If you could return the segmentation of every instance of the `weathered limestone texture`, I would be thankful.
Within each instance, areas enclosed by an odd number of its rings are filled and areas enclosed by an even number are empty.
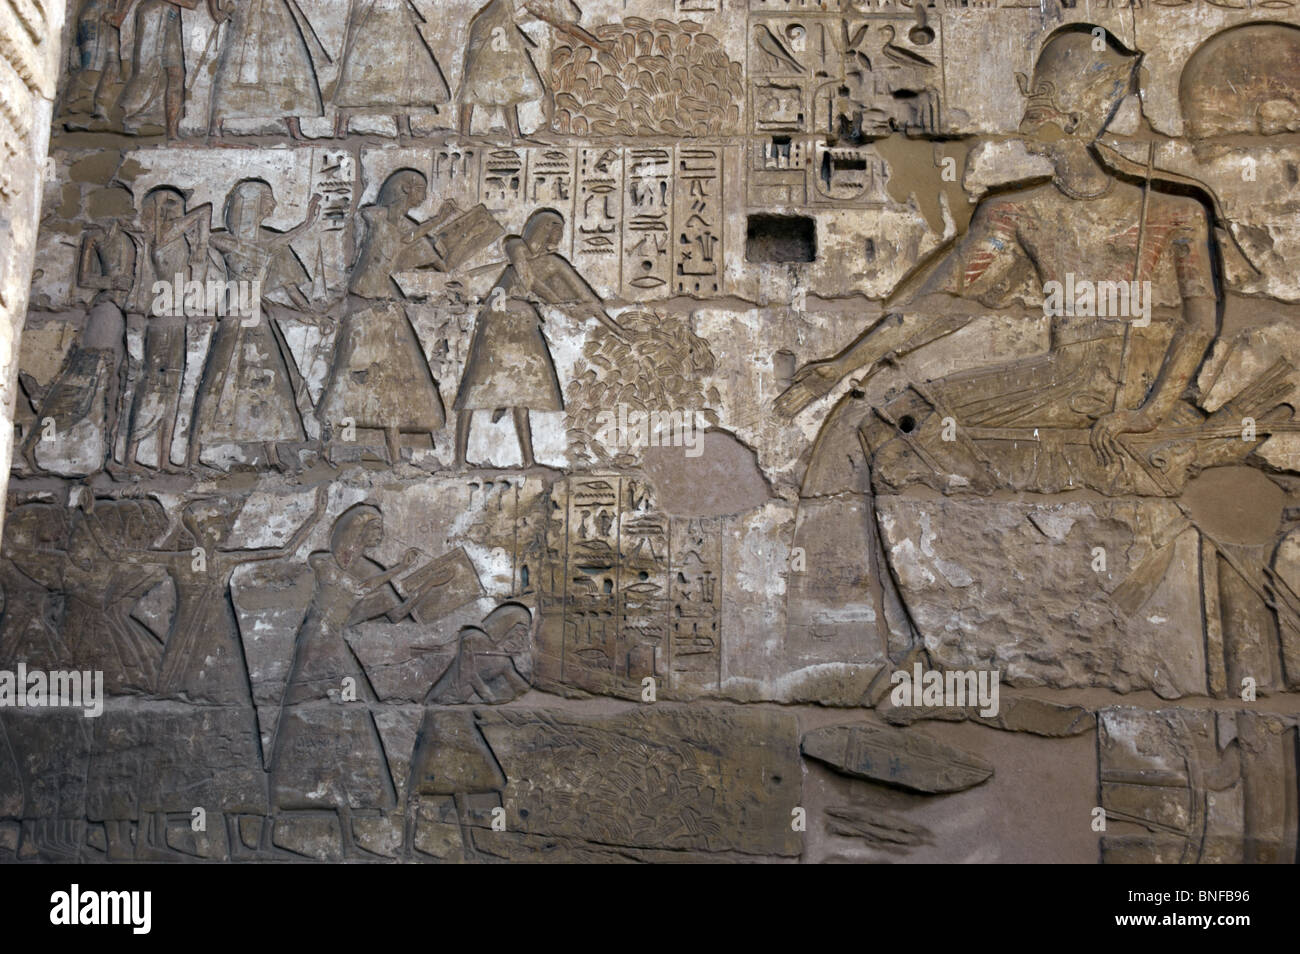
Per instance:
[[[0,411],[7,428],[12,426],[19,365],[19,343],[27,310],[37,242],[37,234],[46,169],[52,109],[59,78],[59,60],[64,11],[62,3],[37,0],[8,0],[0,6],[0,232],[4,237],[0,244]],[[11,441],[0,439],[0,486],[7,480],[11,462]]]
[[[1300,691],[1300,8],[1290,1],[754,0],[0,0],[0,310],[0,397],[13,425],[0,568],[0,861],[471,862],[891,861],[1294,862],[1300,816],[1296,738]]]

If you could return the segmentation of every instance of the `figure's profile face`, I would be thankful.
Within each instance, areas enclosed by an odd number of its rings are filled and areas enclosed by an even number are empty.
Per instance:
[[[427,189],[425,184],[421,181],[413,179],[407,185],[405,189],[406,201],[406,206],[408,210],[417,207],[425,201],[427,194]]]
[[[1055,99],[1055,89],[1051,81],[1041,81],[1030,91],[1019,129],[1022,136],[1048,143],[1072,134],[1079,126],[1079,116],[1061,108]]]
[[[564,231],[564,220],[554,213],[542,212],[534,215],[524,228],[524,241],[533,254],[555,251],[559,247]]]
[[[255,238],[264,220],[276,209],[276,203],[269,187],[260,183],[242,183],[233,194],[227,210],[227,226],[231,232],[246,238]]]
[[[377,513],[366,508],[344,516],[336,526],[330,547],[338,563],[344,567],[349,567],[360,554],[381,544],[384,537],[382,517]]]
[[[427,184],[422,173],[408,169],[395,172],[385,181],[379,192],[376,202],[380,206],[400,214],[408,213],[414,208],[424,202],[427,195]]]
[[[1074,25],[1053,35],[1041,50],[1031,78],[1015,74],[1027,104],[1018,130],[1029,142],[1031,151],[1040,153],[1052,143],[1066,138],[1089,143],[1101,135],[1121,101],[1131,91],[1134,74],[1140,55],[1125,50],[1099,27],[1089,31],[1085,25]]]
[[[184,212],[183,200],[179,196],[165,192],[160,192],[146,198],[141,208],[141,221],[149,228],[160,227],[183,216]]]
[[[544,247],[546,251],[551,251],[559,247],[563,234],[563,223],[558,221],[551,221],[544,233]]]
[[[183,202],[178,196],[166,195],[161,198],[158,207],[159,222],[166,223],[175,220],[183,216],[184,212]]]

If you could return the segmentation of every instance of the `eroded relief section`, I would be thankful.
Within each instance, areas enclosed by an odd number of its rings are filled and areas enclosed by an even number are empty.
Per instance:
[[[58,83],[60,40],[63,22],[63,4],[31,0],[9,0],[0,7],[0,226],[8,237],[0,249],[0,405],[11,418],[18,373],[19,342],[25,318],[36,243],[49,136],[49,122]],[[8,473],[11,449],[7,442],[0,452],[0,473]]]
[[[13,452],[0,563],[0,860],[183,861],[1296,861],[1300,707],[1300,483],[1296,335],[1300,15],[1284,0],[1260,4],[1103,5],[807,0],[74,0],[0,0],[0,143],[14,156],[52,131],[30,287],[6,281],[4,309],[26,322],[15,379]],[[61,77],[44,87],[29,58],[61,32]],[[50,100],[46,113],[9,109],[18,93]],[[32,198],[4,179],[6,204]]]

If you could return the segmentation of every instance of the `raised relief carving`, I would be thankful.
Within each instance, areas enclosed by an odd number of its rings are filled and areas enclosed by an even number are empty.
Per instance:
[[[370,0],[353,5],[347,30],[346,45],[332,102],[337,110],[336,136],[346,135],[348,116],[368,113],[396,116],[399,133],[411,136],[410,114],[418,110],[437,110],[450,99],[450,91],[442,71],[421,31],[424,20],[410,0]]]
[[[322,116],[322,100],[307,39],[313,40],[320,56],[327,58],[311,26],[293,0],[207,0],[209,12],[221,37],[221,48],[211,92],[210,134],[219,136],[226,121],[252,119],[283,119],[292,137],[301,139],[300,118]]]
[[[539,678],[586,689],[630,695],[640,693],[644,678],[661,679],[666,688],[690,691],[717,685],[722,654],[722,521],[716,518],[671,518],[656,506],[652,488],[640,479],[595,475],[571,479],[553,490],[554,511],[547,527],[548,562],[543,582],[537,668]]]
[[[716,388],[702,389],[698,383],[717,368],[717,360],[708,342],[695,333],[689,321],[649,312],[633,311],[619,315],[620,336],[608,335],[589,339],[566,392],[569,445],[575,461],[603,466],[633,466],[644,447],[667,445],[673,426],[694,428],[701,417],[706,424],[716,422],[716,412],[708,410],[720,400]],[[621,413],[628,431],[644,425],[644,440],[624,446],[611,426]],[[611,446],[601,439],[613,439]]]
[[[153,632],[133,616],[137,602],[162,581],[163,571],[156,567],[120,559],[124,551],[150,547],[166,526],[162,507],[154,501],[123,501],[100,503],[91,510],[69,518],[69,533],[58,571],[58,591],[67,597],[57,627],[68,658],[79,660],[82,666],[103,671],[106,691],[116,693],[149,693],[156,686],[164,655],[164,633]]]
[[[1210,38],[1186,61],[1179,83],[1179,101],[1191,138],[1204,139],[1239,134],[1273,136],[1300,131],[1300,74],[1297,66],[1300,43],[1300,27],[1281,23],[1261,23],[1236,26]]]
[[[197,9],[200,0],[141,0],[134,8],[134,35],[131,71],[121,95],[119,105],[123,112],[122,129],[129,134],[144,134],[162,132],[170,139],[180,139],[180,125],[184,108],[186,75],[185,46],[182,11]],[[129,4],[119,4],[116,11],[108,16],[119,24],[130,10]]]
[[[225,203],[225,230],[210,234],[210,244],[224,259],[228,280],[244,283],[262,297],[250,314],[239,308],[230,308],[219,320],[206,358],[206,369],[198,389],[188,462],[191,467],[202,460],[204,447],[218,445],[263,444],[264,461],[271,466],[281,465],[276,444],[305,441],[298,401],[309,401],[282,334],[269,312],[269,295],[283,291],[303,315],[309,315],[311,307],[302,291],[311,281],[289,243],[315,224],[321,205],[320,196],[312,196],[307,220],[290,232],[278,233],[263,224],[276,207],[271,187],[262,180],[245,180],[234,186]]]
[[[349,628],[381,616],[394,623],[409,615],[427,594],[430,581],[403,600],[392,584],[414,568],[420,554],[410,549],[398,564],[386,570],[366,554],[384,539],[383,517],[376,507],[358,503],[336,519],[329,536],[329,550],[314,553],[307,559],[316,580],[311,603],[294,643],[293,657],[277,720],[269,765],[273,809],[278,813],[272,838],[275,845],[293,850],[294,812],[337,810],[344,850],[350,850],[356,837],[353,810],[375,811],[395,808],[396,793],[372,707],[377,699],[371,680],[346,638]],[[290,834],[280,834],[282,823]]]
[[[173,187],[159,187],[146,194],[140,203],[141,249],[138,258],[142,267],[131,293],[130,314],[145,316],[144,356],[134,391],[129,436],[123,463],[128,469],[177,470],[173,446],[181,404],[183,377],[186,363],[186,308],[173,308],[155,307],[156,286],[171,287],[173,296],[199,287],[205,297],[209,278],[220,281],[222,271],[209,244],[212,208],[207,205],[187,210],[185,197]]]
[[[751,16],[751,106],[756,133],[818,134],[850,145],[897,130],[919,135],[943,132],[947,120],[943,115],[942,43],[936,30],[929,23],[924,5],[916,4],[911,10],[859,9],[847,4],[839,17],[820,10],[786,11],[782,17],[756,11]]]
[[[557,250],[563,234],[564,218],[555,210],[545,209],[532,213],[521,235],[508,237],[502,243],[509,262],[479,312],[454,407],[457,412],[456,461],[465,465],[473,411],[511,409],[523,467],[529,468],[535,465],[529,411],[562,411],[564,406],[556,371],[542,328],[539,305],[578,305],[582,312],[602,322],[612,334],[622,334],[619,325],[606,315],[595,292]]]
[[[1100,713],[1099,742],[1102,805],[1115,824],[1103,840],[1103,860],[1110,863],[1294,863],[1297,819],[1293,796],[1296,784],[1295,721],[1246,711],[1172,710],[1145,711],[1118,707]]]
[[[742,66],[728,58],[717,38],[705,32],[699,23],[627,18],[621,23],[596,27],[593,37],[567,38],[551,54],[551,83],[555,109],[552,126],[557,132],[579,136],[716,136],[737,132],[740,116],[739,101],[743,93]]]
[[[1052,182],[982,201],[966,234],[919,280],[905,312],[887,314],[842,354],[801,368],[777,408],[793,414],[844,376],[877,369],[968,324],[969,314],[954,314],[950,296],[970,297],[990,306],[1005,304],[1036,283],[1046,295],[1069,284],[1070,303],[1052,317],[1050,350],[1043,356],[917,383],[886,406],[869,407],[850,394],[830,413],[805,480],[804,496],[864,490],[836,471],[835,459],[855,437],[864,456],[884,533],[885,557],[909,607],[933,594],[898,561],[904,506],[896,495],[919,483],[958,496],[1006,489],[1048,495],[1083,487],[1112,497],[1176,499],[1183,515],[1168,531],[1138,531],[1151,550],[1107,589],[1117,618],[1138,612],[1165,578],[1181,531],[1191,526],[1232,568],[1204,575],[1208,671],[1181,674],[1156,664],[1142,675],[1162,693],[1196,692],[1224,684],[1215,674],[1214,647],[1224,640],[1238,652],[1269,652],[1273,598],[1261,582],[1268,555],[1219,545],[1224,527],[1197,487],[1207,480],[1251,496],[1272,485],[1247,468],[1230,469],[1260,446],[1252,427],[1243,436],[1241,421],[1285,427],[1291,416],[1282,382],[1293,369],[1281,362],[1244,385],[1226,406],[1211,414],[1183,398],[1217,331],[1218,307],[1210,223],[1214,205],[1165,191],[1149,161],[1142,179],[1131,181],[1134,164],[1094,144],[1130,84],[1138,57],[1110,38],[1098,53],[1086,28],[1062,28],[1043,45],[1032,79],[1021,82],[1029,99],[1020,131],[1033,134],[1049,126],[1064,134],[1041,149],[1055,167]],[[1131,288],[1149,296],[1140,313],[1107,311],[1106,302],[1075,297],[1074,276],[1096,275],[1100,288]],[[883,612],[891,594],[860,582],[861,599]],[[965,568],[937,557],[949,582],[960,587]],[[1161,503],[1140,503],[1155,527],[1169,518]],[[1282,507],[1271,505],[1272,521],[1258,542],[1277,535]],[[795,539],[818,547],[814,521]],[[1260,668],[1259,685],[1277,685],[1272,665]],[[1074,70],[1082,60],[1095,64],[1088,75]],[[964,659],[966,648],[950,645],[944,649]],[[1222,600],[1233,599],[1234,610],[1221,614]],[[1265,649],[1242,648],[1263,638]],[[954,508],[942,518],[960,520]]]
[[[126,318],[123,310],[131,296],[137,275],[138,233],[132,228],[134,216],[131,195],[123,188],[111,188],[100,193],[106,206],[114,207],[124,217],[113,221],[105,228],[92,229],[83,240],[78,261],[77,285],[96,292],[82,330],[67,354],[56,378],[45,387],[30,382],[25,390],[32,399],[37,422],[23,442],[21,452],[32,469],[67,476],[89,475],[101,471],[116,449],[126,352]]]
[[[498,110],[512,139],[522,137],[518,111],[519,105],[540,99],[544,92],[540,76],[533,61],[530,48],[533,44],[515,21],[521,6],[528,13],[528,4],[520,4],[515,0],[490,0],[470,20],[458,101],[460,110],[458,124],[462,135],[471,135],[475,109]],[[576,11],[576,7],[570,2],[569,7]]]
[[[237,511],[237,502],[220,498],[199,498],[188,504],[180,519],[183,532],[174,551],[145,548],[131,548],[99,535],[98,524],[89,520],[87,524],[100,547],[115,560],[125,564],[162,567],[172,579],[176,592],[176,607],[159,664],[155,693],[194,701],[244,707],[252,718],[252,703],[246,666],[231,605],[228,596],[231,576],[236,568],[249,562],[284,558],[295,552],[321,511],[324,487],[317,494],[317,510],[284,547],[261,550],[222,550]]]
[[[56,44],[47,0],[0,0],[0,201],[17,242],[0,250],[1,398],[12,399],[14,439],[0,558],[0,861],[177,862],[850,861],[1293,862],[1300,621],[1300,349],[1296,339],[1296,16],[1283,5],[1104,5],[1103,27],[1070,5],[867,0],[75,0]],[[103,674],[97,702],[48,706],[19,679]]]
[[[70,73],[62,105],[64,113],[68,116],[69,129],[88,127],[92,121],[107,125],[122,83],[122,65],[119,9],[127,5],[121,0],[83,0],[76,14],[74,24],[75,38],[70,58]]]
[[[439,704],[478,702],[493,704],[508,702],[529,689],[529,682],[520,671],[520,659],[525,657],[532,615],[524,604],[506,603],[496,608],[477,626],[465,626],[457,635],[456,652],[451,665],[430,691],[428,702]]]
[[[449,220],[455,208],[445,205],[438,215],[418,225],[409,212],[424,202],[428,182],[420,172],[408,169],[393,173],[382,185],[375,204],[360,211],[367,230],[349,281],[349,306],[341,328],[338,348],[320,404],[322,422],[340,432],[350,427],[382,429],[390,463],[395,466],[400,462],[400,433],[421,432],[432,436],[446,422],[442,399],[410,321],[400,303],[403,297],[393,277],[395,271],[436,264],[441,257],[428,236]]]

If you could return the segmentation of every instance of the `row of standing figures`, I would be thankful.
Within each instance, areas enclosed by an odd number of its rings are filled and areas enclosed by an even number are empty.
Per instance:
[[[313,414],[328,450],[359,428],[382,431],[390,464],[400,463],[402,434],[435,435],[446,423],[445,405],[393,274],[421,268],[445,271],[500,239],[505,258],[499,277],[478,313],[456,399],[456,464],[465,466],[473,411],[512,412],[524,467],[533,466],[530,411],[563,411],[564,405],[556,369],[542,326],[542,306],[570,305],[618,336],[622,331],[603,309],[600,298],[558,250],[564,231],[564,216],[551,209],[536,210],[516,237],[504,232],[482,206],[463,213],[450,201],[423,224],[410,215],[427,197],[427,180],[421,172],[404,168],[387,177],[374,204],[359,210],[365,231],[350,272],[340,328],[329,315],[315,314],[303,291],[310,279],[290,243],[315,224],[321,201],[313,196],[305,222],[283,233],[264,224],[277,206],[271,186],[261,179],[244,179],[232,189],[225,203],[225,230],[211,231],[211,205],[187,210],[183,194],[170,187],[157,187],[143,197],[137,224],[124,219],[90,233],[81,245],[78,284],[97,291],[83,330],[48,387],[22,378],[38,422],[23,439],[22,454],[31,470],[81,477],[107,468],[111,472],[194,471],[205,449],[234,446],[260,456],[259,466],[282,467],[279,448],[307,441],[303,419]],[[237,308],[220,308],[192,410],[182,406],[190,323],[183,309],[158,310],[153,293],[159,282],[175,284],[175,275],[191,282],[245,283],[260,292],[269,313],[251,319]],[[319,327],[322,341],[334,334],[333,350],[319,402],[313,408],[306,378],[312,367],[298,368],[275,313],[282,308],[271,295],[292,303],[292,318]],[[136,376],[127,374],[126,317],[144,322],[143,360]],[[188,444],[183,463],[174,463],[173,441],[188,417]]]
[[[261,848],[270,850],[273,826],[310,812],[337,811],[345,850],[353,854],[352,813],[391,813],[398,809],[392,775],[375,717],[380,698],[348,638],[362,624],[422,620],[422,601],[443,582],[412,548],[387,568],[371,555],[386,539],[381,509],[368,503],[355,504],[333,519],[325,548],[310,553],[311,599],[296,633],[274,724],[256,706],[231,590],[235,573],[266,562],[294,559],[325,515],[329,485],[318,486],[313,512],[282,547],[222,550],[240,510],[229,498],[200,497],[185,504],[176,536],[157,542],[168,521],[157,501],[134,496],[100,502],[83,493],[80,508],[52,518],[49,504],[31,504],[15,509],[0,565],[5,601],[0,656],[42,666],[74,665],[104,670],[109,694],[138,694],[218,707],[227,717],[226,755],[254,784],[251,789],[219,776],[203,786],[172,787],[165,772],[141,772],[133,750],[125,767],[111,746],[100,752],[91,771],[106,773],[103,813],[112,849],[143,860],[164,849],[167,813],[189,812],[193,804],[219,809],[232,827],[238,815],[266,815]],[[529,688],[515,661],[526,649],[531,612],[518,602],[497,605],[478,625],[463,626],[447,649],[447,664],[432,677],[424,702],[434,706],[508,702]],[[473,723],[471,710],[426,708],[410,761],[407,814],[412,818],[420,797],[456,798],[457,817],[464,819],[466,794],[496,790],[505,780]],[[174,583],[176,602],[166,632],[151,636],[130,616],[138,600],[167,577]],[[62,617],[51,631],[46,593],[61,593]],[[177,739],[159,737],[157,750],[164,759]],[[149,818],[119,815],[123,805],[138,806]],[[132,840],[128,828],[137,821],[153,829]],[[137,787],[130,797],[122,790],[124,769]],[[175,724],[162,719],[156,731],[171,734]],[[414,821],[408,820],[405,839],[409,851]]]
[[[325,115],[316,64],[334,62],[296,0],[84,0],[79,10],[64,113],[70,118],[84,115],[107,124],[113,107],[121,108],[124,131],[134,134],[146,126],[161,126],[170,138],[178,138],[186,100],[195,80],[216,58],[208,125],[209,135],[220,135],[225,121],[282,120],[292,137],[301,139],[300,119]],[[400,131],[410,134],[412,112],[438,110],[452,99],[445,76],[420,30],[423,18],[411,0],[353,0],[330,102],[337,111],[335,135],[346,135],[350,116],[394,115]],[[475,108],[500,110],[509,132],[520,137],[518,106],[542,99],[543,85],[530,53],[531,42],[515,22],[519,14],[544,19],[571,33],[584,34],[572,21],[576,7],[557,14],[536,0],[518,6],[515,0],[490,0],[470,21],[458,102],[460,132],[470,134]],[[182,10],[196,10],[202,1],[215,25],[198,63],[187,72]],[[123,79],[122,27],[134,6],[134,35],[129,72],[119,94],[115,89]]]

